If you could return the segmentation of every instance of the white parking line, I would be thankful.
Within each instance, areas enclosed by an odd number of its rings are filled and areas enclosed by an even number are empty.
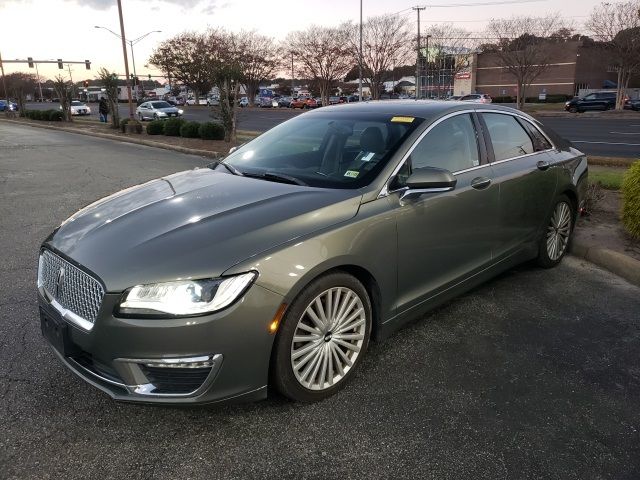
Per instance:
[[[575,140],[571,140],[572,143],[576,143],[595,144],[612,145],[633,146],[640,146],[640,143],[631,143],[609,142],[589,141]]]
[[[612,134],[629,135],[640,135],[640,132],[610,132],[608,133]]]

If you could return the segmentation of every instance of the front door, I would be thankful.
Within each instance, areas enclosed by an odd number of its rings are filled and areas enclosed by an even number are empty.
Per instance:
[[[391,194],[390,199],[396,212],[398,243],[398,314],[419,304],[445,289],[487,266],[491,261],[491,249],[495,234],[499,201],[499,188],[493,181],[491,168],[480,155],[478,131],[470,113],[463,113],[444,119],[429,131],[415,146],[398,175],[398,187],[414,169],[425,167],[436,167],[451,171],[458,181],[452,191],[426,194],[401,201],[401,191]]]

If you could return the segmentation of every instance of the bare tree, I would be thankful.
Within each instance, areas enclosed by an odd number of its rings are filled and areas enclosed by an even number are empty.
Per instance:
[[[219,115],[225,131],[225,142],[235,141],[237,124],[236,117],[236,100],[238,96],[241,81],[245,78],[242,60],[245,56],[248,48],[243,36],[221,29],[209,30],[206,34],[206,40],[207,68],[210,73],[212,82],[218,87],[220,94],[219,106],[213,111]]]
[[[59,98],[61,108],[63,113],[63,117],[65,121],[71,122],[72,121],[70,105],[71,101],[72,93],[71,83],[66,80],[65,78],[60,75],[55,77],[54,86],[55,91]]]
[[[498,40],[492,49],[500,62],[514,77],[517,89],[517,106],[522,110],[526,97],[526,90],[533,82],[537,78],[548,69],[557,43],[549,36],[554,32],[558,31],[565,26],[559,15],[549,15],[542,17],[536,17],[518,16],[505,19],[491,19],[487,28],[488,36]]]
[[[601,45],[609,51],[612,64],[617,69],[617,94],[616,109],[624,109],[624,94],[632,75],[640,70],[640,0],[632,0],[627,2],[613,3],[603,3],[595,7],[592,11],[586,26],[602,43]]]
[[[426,63],[427,77],[433,76],[438,98],[442,95],[441,89],[446,86],[452,86],[456,75],[466,70],[469,66],[469,60],[477,49],[470,32],[462,28],[458,28],[451,24],[430,25],[426,30],[427,36],[428,48],[426,52]]]
[[[373,99],[379,99],[384,82],[390,77],[390,73],[395,66],[403,64],[408,58],[413,49],[412,35],[409,30],[406,18],[395,15],[370,16],[363,25],[362,52],[362,65],[363,81],[370,89]],[[351,62],[359,63],[359,26],[352,23],[346,25],[349,30],[349,45],[352,57]]]
[[[149,59],[149,63],[163,70],[172,78],[179,81],[192,90],[197,104],[200,94],[206,94],[212,87],[212,73],[210,69],[211,65],[207,43],[208,35],[191,32],[184,32],[160,43],[154,50]]]
[[[308,78],[316,82],[319,87],[321,97],[324,105],[328,105],[328,100],[332,88],[337,81],[343,78],[352,66],[353,56],[349,47],[350,33],[347,25],[336,27],[322,27],[314,25],[304,31],[292,32],[287,38],[286,43],[296,56],[295,60],[301,77]]]
[[[5,76],[6,87],[10,96],[14,97],[18,105],[18,109],[21,117],[25,115],[25,106],[27,94],[36,92],[35,91],[37,83],[35,75],[21,72],[15,72]]]
[[[118,105],[118,78],[116,73],[110,72],[105,68],[101,68],[98,73],[98,75],[104,87],[111,116],[112,128],[118,129],[120,124],[120,119]]]
[[[278,48],[273,38],[258,34],[254,31],[242,32],[237,36],[238,47],[242,50],[242,56],[238,59],[241,63],[242,77],[241,83],[245,86],[248,99],[250,105],[253,106],[255,101],[255,93],[261,82],[273,76],[277,69],[279,62]]]

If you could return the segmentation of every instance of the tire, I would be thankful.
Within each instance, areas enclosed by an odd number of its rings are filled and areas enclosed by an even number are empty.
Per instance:
[[[156,120],[158,120],[159,117],[158,116],[155,112],[153,115],[153,119]]]
[[[138,118],[140,122],[143,122],[144,120],[144,118],[142,114],[140,113],[138,113]]]
[[[323,276],[310,283],[294,300],[285,315],[276,338],[271,368],[271,382],[280,393],[292,400],[300,402],[312,402],[324,399],[334,394],[345,386],[359,366],[367,350],[372,326],[372,311],[370,299],[362,283],[354,277],[344,272],[334,272]],[[329,314],[331,322],[323,322],[321,311]],[[316,316],[315,321],[309,312]]]
[[[572,113],[578,113],[578,111],[577,107],[573,106],[569,107],[569,112]]]
[[[611,108],[609,104],[605,104],[604,107],[604,111],[607,111],[611,109],[609,108]]]
[[[543,268],[552,268],[559,264],[569,248],[571,241],[573,231],[575,216],[575,210],[573,205],[567,196],[562,195],[556,199],[544,225],[538,248],[537,264]]]

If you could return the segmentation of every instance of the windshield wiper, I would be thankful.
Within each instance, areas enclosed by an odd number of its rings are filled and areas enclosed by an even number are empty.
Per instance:
[[[262,179],[284,183],[293,184],[303,186],[308,186],[308,184],[301,180],[295,177],[288,175],[280,173],[266,172],[261,173],[244,173],[244,176],[254,178]]]
[[[226,168],[229,172],[235,175],[242,176],[246,175],[231,165],[220,160],[216,160],[207,165],[208,168],[213,169],[219,165],[221,165]]]

